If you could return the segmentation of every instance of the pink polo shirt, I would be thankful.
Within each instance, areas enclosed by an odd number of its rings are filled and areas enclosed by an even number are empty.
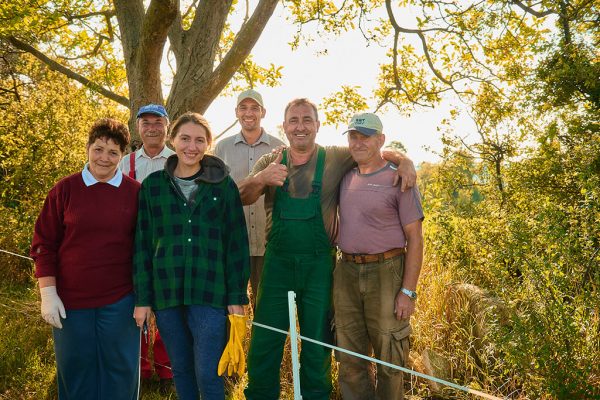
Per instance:
[[[403,227],[424,217],[418,188],[414,188],[401,192],[399,186],[392,186],[397,170],[393,164],[388,163],[385,167],[371,174],[360,174],[356,167],[345,175],[341,184],[339,209],[340,219],[340,229],[338,239],[338,245],[342,251],[349,253],[372,254],[381,253],[394,248],[402,248],[406,246],[406,239],[404,234]]]

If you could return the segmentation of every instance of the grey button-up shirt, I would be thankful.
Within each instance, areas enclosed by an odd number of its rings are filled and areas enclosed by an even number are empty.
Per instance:
[[[285,144],[279,139],[266,133],[263,128],[261,135],[257,141],[251,145],[247,143],[241,132],[233,136],[220,140],[216,145],[214,151],[214,155],[222,159],[231,169],[231,175],[236,183],[247,177],[252,170],[254,165],[259,158],[265,154],[270,153],[272,149]],[[265,249],[265,234],[266,216],[264,206],[264,194],[253,204],[248,206],[244,206],[251,256],[263,256]]]

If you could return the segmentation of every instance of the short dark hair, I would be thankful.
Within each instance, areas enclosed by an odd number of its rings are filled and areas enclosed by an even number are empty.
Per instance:
[[[309,105],[313,110],[316,120],[317,121],[319,121],[318,110],[316,105],[308,99],[306,98],[296,98],[288,103],[285,108],[284,113],[284,121],[286,120],[288,111],[292,106],[305,105]]]
[[[212,142],[212,131],[208,122],[206,118],[202,115],[198,113],[192,112],[186,112],[177,118],[173,123],[170,129],[169,137],[172,141],[175,138],[181,126],[185,124],[190,122],[203,127],[206,131],[206,137],[208,145],[210,146]]]
[[[102,118],[94,122],[89,132],[87,146],[91,145],[98,139],[103,138],[107,140],[110,139],[119,145],[121,152],[125,152],[126,148],[130,141],[130,134],[127,126],[121,122],[111,118]]]

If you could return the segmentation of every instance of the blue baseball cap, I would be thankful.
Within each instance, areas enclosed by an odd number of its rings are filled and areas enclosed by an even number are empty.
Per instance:
[[[162,105],[152,104],[147,104],[149,105],[142,106],[139,110],[136,117],[137,118],[144,114],[151,114],[166,118],[168,119],[168,115],[166,110]]]

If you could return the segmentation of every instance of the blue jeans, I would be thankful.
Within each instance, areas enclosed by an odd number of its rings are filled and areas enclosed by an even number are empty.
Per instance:
[[[60,400],[77,400],[81,399],[98,400],[133,400],[138,398],[139,368],[139,353],[140,331],[133,318],[134,302],[133,295],[129,295],[115,303],[96,308],[69,310],[65,311],[67,318],[61,320],[63,329],[53,328],[54,345],[57,365],[58,395]]]
[[[179,400],[198,400],[200,395],[203,400],[224,400],[224,385],[223,378],[217,375],[218,364],[226,344],[226,311],[223,309],[200,305],[174,307],[155,311],[158,328],[165,344],[172,368],[174,381]]]

